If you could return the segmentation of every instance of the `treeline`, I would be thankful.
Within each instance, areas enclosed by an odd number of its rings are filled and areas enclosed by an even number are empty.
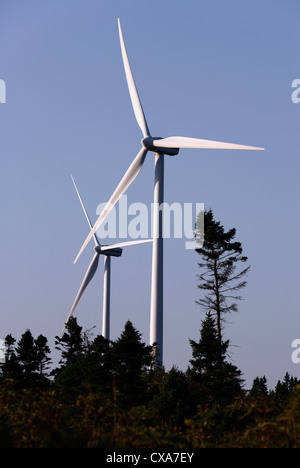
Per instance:
[[[0,448],[99,448],[103,447],[116,448],[136,448],[259,447],[300,447],[300,382],[295,378],[286,374],[273,390],[268,390],[266,377],[256,377],[250,390],[245,389],[241,371],[226,359],[229,342],[220,342],[215,318],[209,312],[202,323],[198,342],[190,340],[191,350],[190,367],[184,372],[174,366],[169,372],[158,366],[155,355],[155,346],[147,346],[131,322],[126,323],[122,335],[115,341],[109,342],[101,336],[91,337],[89,332],[84,333],[75,318],[71,318],[62,337],[56,337],[55,346],[61,352],[58,366],[53,370],[47,338],[41,335],[36,340],[28,329],[17,343],[11,334],[5,338],[5,361],[1,364],[0,387]]]
[[[12,334],[5,338],[5,361],[0,366],[0,447],[25,448],[102,448],[272,448],[300,448],[300,381],[287,373],[274,389],[269,391],[265,376],[255,378],[251,389],[245,389],[242,372],[228,360],[229,341],[225,341],[223,332],[227,314],[237,309],[250,267],[246,265],[248,259],[243,253],[242,244],[235,239],[236,229],[225,230],[210,210],[199,214],[199,219],[204,218],[204,234],[202,228],[196,228],[196,241],[199,245],[196,251],[200,258],[198,279],[201,296],[197,302],[206,316],[202,322],[198,341],[190,340],[191,356],[189,368],[184,372],[174,366],[168,373],[157,363],[155,346],[147,346],[131,322],[126,323],[122,335],[115,341],[108,341],[101,336],[93,338],[90,331],[83,332],[76,319],[71,317],[61,338],[56,336],[55,346],[60,352],[59,366],[53,369],[47,338],[41,335],[35,339],[28,329],[17,343]]]

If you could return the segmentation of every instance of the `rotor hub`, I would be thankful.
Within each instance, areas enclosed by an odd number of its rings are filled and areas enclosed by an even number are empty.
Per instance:
[[[155,146],[154,141],[164,140],[160,137],[153,137],[149,136],[143,139],[142,140],[142,145],[149,151],[151,151],[157,153],[161,153],[173,156],[177,155],[179,152],[179,148],[168,148],[161,146]]]
[[[116,247],[115,248],[102,250],[102,247],[107,247],[98,245],[94,247],[94,251],[101,255],[109,256],[120,257],[122,254],[122,248]]]

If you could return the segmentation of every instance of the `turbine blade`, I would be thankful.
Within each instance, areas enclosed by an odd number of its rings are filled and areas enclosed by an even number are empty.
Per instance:
[[[79,303],[81,298],[85,291],[88,285],[92,279],[97,269],[99,260],[99,255],[100,254],[96,253],[93,258],[89,266],[85,276],[78,292],[76,297],[69,314],[65,323],[65,325],[61,335],[62,336],[64,332],[66,324],[67,324],[70,318],[73,314]]]
[[[118,20],[119,35],[120,41],[121,49],[126,78],[128,86],[132,104],[136,119],[142,131],[144,137],[150,136],[150,134],[146,120],[140,100],[135,83],[131,69],[127,54],[123,36],[121,26],[119,18]]]
[[[79,257],[94,234],[99,227],[104,221],[109,213],[122,195],[131,184],[137,176],[141,169],[143,165],[147,152],[146,148],[142,148],[138,154],[129,167],[116,189],[108,202],[104,208],[86,239],[79,252],[74,262],[75,264]]]
[[[117,243],[113,245],[101,247],[101,251],[110,250],[116,248],[120,248],[144,243],[151,242],[154,240],[152,239],[142,239],[144,240],[139,240],[123,242]]]
[[[72,175],[73,174],[70,174],[77,194],[82,207],[87,220],[90,227],[91,230],[93,227],[83,202],[77,187],[74,179]],[[94,235],[94,241],[96,246],[99,245],[100,245],[99,241],[95,234]]]
[[[175,148],[194,148],[217,149],[229,149],[252,150],[264,150],[264,148],[255,147],[242,145],[209,140],[192,138],[186,137],[174,136],[168,138],[156,140],[153,141],[154,146],[158,147]]]

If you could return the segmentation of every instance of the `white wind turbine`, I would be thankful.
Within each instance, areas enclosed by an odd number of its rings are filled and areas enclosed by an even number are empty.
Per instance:
[[[164,200],[164,191],[163,187],[164,181],[164,155],[174,156],[179,153],[180,148],[213,149],[256,150],[263,150],[263,148],[242,145],[194,138],[175,136],[166,138],[152,137],[149,130],[140,100],[130,66],[126,50],[119,19],[118,18],[119,35],[124,68],[132,104],[135,116],[143,135],[142,144],[142,148],[129,167],[107,204],[98,218],[94,226],[82,246],[74,262],[75,263],[96,231],[105,219],[110,211],[122,195],[137,176],[141,169],[148,151],[155,152],[155,175],[154,198],[153,227],[152,283],[151,290],[150,344],[157,343],[158,360],[162,365],[163,359],[163,249],[162,224],[162,212],[159,208]]]
[[[122,254],[122,247],[130,246],[148,242],[152,242],[152,239],[147,239],[123,242],[108,246],[101,245],[97,236],[94,232],[93,235],[95,245],[94,249],[95,253],[84,278],[76,297],[65,323],[61,336],[63,335],[66,325],[71,317],[74,313],[88,285],[97,271],[100,255],[104,255],[104,273],[103,296],[103,307],[102,330],[102,336],[109,340],[110,338],[110,289],[111,267],[111,257],[120,257]],[[74,180],[73,176],[71,175],[72,180],[90,229],[92,230],[93,227]]]

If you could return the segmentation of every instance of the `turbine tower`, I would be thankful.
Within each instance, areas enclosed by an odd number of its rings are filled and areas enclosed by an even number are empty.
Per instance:
[[[84,278],[76,297],[65,323],[61,336],[63,335],[66,325],[71,317],[74,313],[88,285],[94,276],[97,270],[99,261],[99,256],[104,255],[104,272],[103,295],[103,307],[102,330],[102,336],[109,340],[110,338],[110,294],[111,272],[111,257],[120,257],[122,254],[122,247],[130,246],[148,242],[152,242],[152,239],[147,239],[124,242],[118,243],[111,246],[107,246],[101,245],[97,236],[94,232],[93,235],[95,245],[94,249],[95,253]],[[92,231],[93,227],[77,187],[72,174],[71,176],[72,180],[81,205],[90,228]]]
[[[135,116],[143,135],[142,144],[142,148],[131,164],[100,215],[91,231],[82,246],[74,262],[75,263],[96,231],[103,222],[110,211],[137,176],[143,166],[146,156],[149,151],[155,153],[155,175],[154,198],[153,229],[152,279],[151,292],[150,342],[150,344],[156,343],[157,347],[157,358],[162,366],[163,360],[163,251],[162,220],[163,216],[160,207],[164,200],[164,155],[173,156],[178,155],[180,148],[209,149],[244,150],[264,150],[262,148],[202,139],[176,136],[166,138],[154,137],[150,133],[132,73],[126,50],[119,18],[118,20],[119,36],[123,62],[130,96]]]

